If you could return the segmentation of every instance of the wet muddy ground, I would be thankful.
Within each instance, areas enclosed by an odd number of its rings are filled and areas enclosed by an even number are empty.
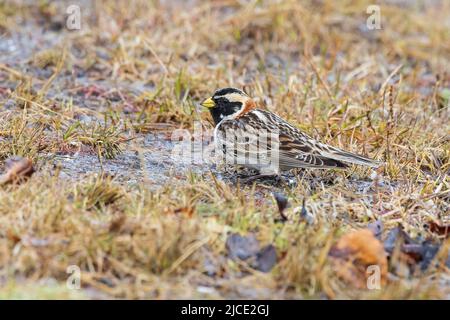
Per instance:
[[[60,177],[64,178],[79,179],[85,176],[102,173],[113,177],[117,180],[130,185],[145,182],[149,187],[154,188],[165,184],[168,182],[174,183],[186,180],[186,176],[190,173],[200,174],[198,175],[206,174],[212,170],[216,173],[213,166],[206,164],[193,164],[186,162],[180,157],[173,153],[177,143],[171,141],[166,134],[147,134],[125,145],[123,152],[113,159],[100,159],[96,154],[79,152],[72,155],[60,155],[53,157],[53,164],[61,169]]]

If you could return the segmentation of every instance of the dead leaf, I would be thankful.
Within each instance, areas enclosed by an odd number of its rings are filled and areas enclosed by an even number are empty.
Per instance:
[[[434,244],[426,241],[418,245],[406,245],[402,246],[402,251],[407,254],[414,255],[415,259],[419,264],[420,270],[424,271],[428,268],[436,256],[440,249],[440,245]]]
[[[390,230],[386,237],[384,241],[384,247],[386,251],[386,252],[391,253],[395,248],[397,242],[401,239],[406,243],[414,243],[413,239],[409,237],[409,235],[402,230],[400,226]]]
[[[277,255],[275,247],[270,244],[261,249],[258,241],[254,235],[242,236],[235,233],[228,236],[226,243],[227,250],[231,259],[235,260],[239,259],[247,262],[253,268],[262,272],[269,272],[274,267],[277,262]]]
[[[109,227],[109,232],[120,232],[122,229],[126,221],[126,217],[124,214],[120,214],[111,221]]]
[[[301,207],[297,207],[293,210],[294,214],[299,214],[300,218],[300,220],[305,220],[309,225],[314,224],[315,220],[314,216],[308,212],[305,205],[306,201],[306,199],[303,199],[302,205]]]
[[[380,275],[380,285],[386,284],[387,270],[387,260],[382,243],[376,238],[371,230],[366,229],[350,232],[339,239],[336,245],[332,247],[329,254],[331,257],[337,273],[340,277],[354,286],[361,289],[367,288],[367,274],[369,266],[375,266],[379,267]]]
[[[273,192],[273,195],[276,201],[280,215],[282,219],[282,221],[287,221],[288,219],[286,215],[284,215],[284,212],[285,210],[288,206],[289,205],[287,197],[284,194],[276,192]]]
[[[6,160],[5,165],[5,173],[0,176],[0,185],[6,184],[8,183],[19,182],[32,175],[34,171],[33,165],[30,159],[16,156],[18,157],[13,157]]]
[[[418,265],[422,271],[426,270],[440,249],[440,245],[421,239],[413,239],[405,232],[400,227],[396,227],[389,232],[384,242],[384,247],[388,255],[392,255],[396,247],[398,246],[405,262],[412,268]]]
[[[11,229],[8,229],[6,232],[6,236],[8,240],[12,241],[14,245],[19,242],[21,241],[21,236],[16,232]]]
[[[238,259],[242,260],[246,260],[255,255],[259,252],[259,243],[253,233],[248,236],[242,236],[238,234],[234,233],[234,234],[229,235],[226,241],[226,246],[228,250],[230,257],[234,260]]]
[[[441,223],[435,221],[431,221],[429,224],[429,230],[434,233],[440,236],[444,236],[445,238],[449,238],[450,236],[450,224],[445,225]]]
[[[274,267],[277,262],[277,255],[275,247],[272,245],[268,245],[262,249],[257,253],[256,260],[256,264],[254,264],[254,268],[262,272],[268,272]]]
[[[379,219],[375,221],[368,224],[367,228],[372,231],[376,238],[379,239],[380,239],[383,231],[383,224],[381,220]]]
[[[192,218],[192,217],[194,213],[194,208],[189,206],[190,207],[183,207],[174,209],[166,208],[164,209],[164,213],[169,214],[181,215],[188,218]]]

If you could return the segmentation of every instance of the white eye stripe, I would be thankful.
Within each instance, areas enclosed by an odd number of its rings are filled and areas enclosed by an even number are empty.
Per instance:
[[[247,96],[237,93],[229,93],[224,95],[218,96],[213,97],[217,99],[220,98],[225,98],[230,102],[239,102],[244,103],[249,99]]]

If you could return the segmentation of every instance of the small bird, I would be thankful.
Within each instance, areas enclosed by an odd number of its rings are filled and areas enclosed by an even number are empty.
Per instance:
[[[277,175],[281,172],[296,168],[316,168],[320,169],[329,168],[347,168],[349,163],[367,166],[375,168],[381,164],[377,161],[319,142],[275,114],[266,110],[258,109],[254,100],[241,90],[234,88],[225,88],[215,91],[213,96],[203,101],[201,105],[209,109],[215,124],[214,135],[216,150],[221,150],[226,159],[231,160],[233,164],[256,169],[262,173],[260,176]]]

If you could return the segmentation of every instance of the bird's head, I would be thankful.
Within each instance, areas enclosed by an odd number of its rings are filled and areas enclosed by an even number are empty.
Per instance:
[[[248,110],[252,109],[255,105],[252,99],[245,93],[241,90],[234,88],[224,88],[218,90],[209,98],[205,100],[201,103],[202,106],[208,108],[211,114],[216,125],[221,121],[224,117],[232,115],[237,115]]]

